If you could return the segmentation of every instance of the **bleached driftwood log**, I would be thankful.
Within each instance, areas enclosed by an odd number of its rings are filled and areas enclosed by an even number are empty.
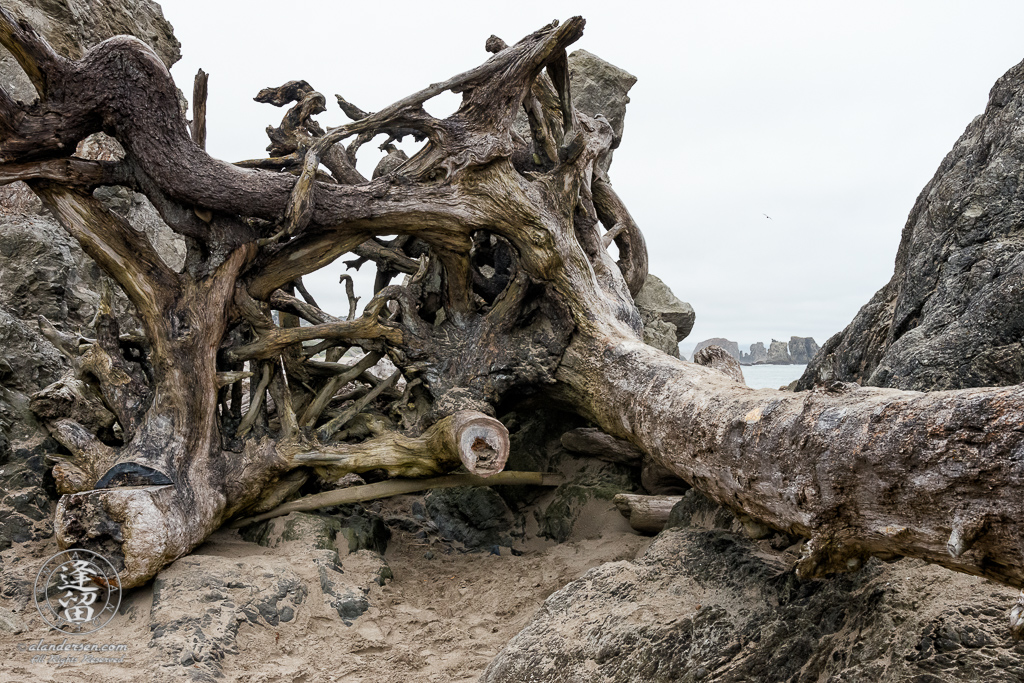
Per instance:
[[[500,402],[540,394],[580,413],[608,434],[628,441],[716,501],[772,527],[811,538],[799,571],[804,577],[854,569],[869,555],[915,557],[1019,587],[1024,581],[1024,427],[1024,389],[1017,387],[920,394],[838,385],[800,395],[747,388],[709,368],[679,361],[644,345],[632,297],[646,277],[647,255],[639,229],[596,160],[614,144],[609,123],[574,109],[565,50],[583,34],[582,18],[551,24],[511,46],[491,37],[492,57],[474,69],[416,92],[373,114],[344,103],[352,122],[325,132],[311,118],[327,101],[303,81],[264,90],[263,102],[292,106],[272,134],[271,158],[232,165],[213,159],[189,136],[171,77],[150,49],[133,38],[104,41],[76,62],[59,56],[29,27],[0,8],[0,41],[14,54],[39,91],[40,105],[24,107],[0,91],[0,179],[27,181],[68,231],[129,296],[145,334],[145,344],[127,347],[111,315],[103,316],[83,368],[116,418],[123,435],[98,482],[61,500],[55,525],[60,544],[95,547],[124,567],[126,585],[136,585],[197,544],[229,517],[280,502],[312,468],[363,458],[394,473],[444,468],[459,461],[453,452],[435,462],[400,454],[406,439],[426,439],[446,418],[467,411],[488,422],[479,437],[451,439],[463,460],[489,461],[507,436],[492,415]],[[378,265],[376,292],[362,316],[341,320],[294,296],[302,276],[349,252]],[[146,193],[170,227],[189,240],[189,255],[181,274],[165,266],[145,237],[91,198],[93,187],[124,184]],[[353,167],[358,148],[380,133],[426,140],[421,151],[367,181]],[[355,368],[338,360],[351,345],[389,357],[402,375],[384,380],[361,371],[357,386],[329,384]],[[124,161],[95,162],[68,157],[78,141],[103,129],[126,149]],[[63,423],[64,444],[82,461],[112,455]],[[444,120],[429,116],[421,104],[445,90],[463,94],[460,109]],[[529,114],[530,140],[516,134],[513,122],[521,108]],[[611,258],[601,228],[613,233],[620,259]],[[253,377],[221,387],[218,382],[246,371]],[[347,407],[376,391],[354,414]]]

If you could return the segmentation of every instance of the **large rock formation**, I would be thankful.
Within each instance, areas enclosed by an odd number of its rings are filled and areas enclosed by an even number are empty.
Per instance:
[[[992,88],[985,112],[971,123],[920,194],[904,227],[892,279],[863,307],[847,328],[830,339],[799,381],[799,390],[833,380],[854,381],[867,385],[919,390],[938,390],[965,387],[1014,385],[1024,381],[1024,299],[1019,295],[1024,285],[1024,197],[1015,170],[1024,166],[1024,62],[1010,69]]]
[[[649,273],[642,288],[634,298],[644,326],[644,342],[677,358],[679,354],[678,345],[691,331],[695,320],[695,312],[689,304],[678,299],[664,282]]]
[[[809,364],[820,348],[812,337],[802,337],[792,336],[788,344],[789,355],[792,363],[797,364]]]
[[[745,385],[745,382],[740,365],[737,360],[721,347],[715,345],[711,345],[701,349],[694,354],[693,362],[704,366],[713,368],[722,372],[733,379]]]
[[[770,348],[766,350],[764,344],[759,342],[750,345],[750,353],[744,353],[740,351],[737,343],[721,338],[713,338],[699,343],[695,348],[694,354],[706,347],[713,345],[720,346],[736,359],[743,365],[770,364],[807,364],[818,350],[818,346],[813,338],[792,336],[788,343],[772,339]]]
[[[770,364],[790,364],[793,362],[790,356],[788,346],[786,342],[778,341],[773,339],[768,349],[767,356],[765,363]]]
[[[624,70],[584,50],[576,50],[569,57],[569,68],[574,107],[589,116],[603,115],[613,127],[613,141],[610,150],[598,160],[598,165],[607,173],[612,160],[613,151],[619,146],[623,135],[626,106],[630,101],[627,93],[638,79]]]
[[[767,359],[767,352],[763,343],[761,342],[757,342],[750,345],[750,352],[747,354],[741,354],[740,360],[742,364],[749,365],[764,363]]]
[[[737,360],[741,360],[741,355],[739,349],[738,343],[724,338],[711,338],[700,342],[694,347],[694,358],[698,352],[707,347],[712,345],[720,347]]]

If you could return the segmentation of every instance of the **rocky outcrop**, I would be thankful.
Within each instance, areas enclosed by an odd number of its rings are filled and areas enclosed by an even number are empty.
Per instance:
[[[746,354],[741,354],[740,363],[746,365],[753,365],[763,363],[767,360],[767,352],[763,343],[757,342],[750,345],[750,352]]]
[[[99,296],[100,271],[93,261],[85,255],[77,242],[72,238],[49,216],[0,216],[0,234],[4,235],[0,243],[0,302],[16,318],[34,320],[36,316],[42,315],[55,324],[66,323],[70,330],[86,325],[95,314]]]
[[[678,525],[661,533],[640,559],[603,564],[551,595],[533,619],[488,666],[481,683],[509,683],[530,680],[552,683],[636,683],[757,680],[764,681],[1019,681],[1024,674],[1024,646],[1012,640],[1005,626],[1005,608],[1015,597],[1012,590],[915,561],[887,565],[873,559],[861,572],[818,581],[800,582],[792,570],[801,548],[792,538],[776,532],[757,542],[724,530],[739,527],[733,516],[690,491],[675,509],[669,523]]]
[[[649,274],[642,288],[634,299],[644,325],[644,342],[675,357],[679,357],[678,343],[684,339],[692,329],[695,319],[695,312],[689,304],[678,299],[664,282],[655,276]]]
[[[1024,381],[1024,300],[1019,295],[1024,285],[1024,194],[1020,192],[1017,171],[1024,163],[1024,65],[1014,66],[993,85],[985,112],[971,122],[919,196],[904,227],[892,278],[859,312],[846,329],[829,339],[798,383],[801,390],[830,381],[854,381],[865,385],[929,391],[967,387],[1013,385]]]
[[[768,349],[765,363],[770,364],[791,364],[793,362],[789,354],[788,346],[786,342],[778,341],[773,339]]]
[[[711,338],[700,342],[694,347],[694,356],[703,349],[712,345],[720,347],[727,353],[738,361],[741,359],[738,343],[724,338]]]
[[[742,365],[773,364],[807,364],[819,349],[818,345],[812,337],[803,337],[791,336],[789,343],[778,341],[773,339],[768,350],[761,341],[750,345],[750,353],[741,353],[739,359]]]
[[[630,101],[628,92],[638,79],[624,70],[584,50],[576,50],[568,58],[574,108],[592,117],[603,115],[611,125],[613,133],[612,147],[596,162],[606,174],[612,161],[613,152],[619,145],[623,135],[626,106]]]
[[[716,369],[738,382],[745,384],[739,361],[727,353],[723,348],[716,345],[711,345],[701,349],[694,354],[693,362],[697,364],[702,365]]]
[[[802,337],[792,336],[788,344],[788,351],[792,363],[797,364],[809,364],[820,348],[812,337]]]

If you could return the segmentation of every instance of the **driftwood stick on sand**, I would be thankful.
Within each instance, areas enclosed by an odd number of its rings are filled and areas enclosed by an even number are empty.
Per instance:
[[[557,486],[565,482],[562,475],[536,472],[505,471],[485,478],[468,474],[457,474],[425,479],[397,479],[320,493],[286,503],[264,513],[230,522],[230,528],[237,528],[294,512],[314,510],[326,507],[378,499],[433,489],[472,486],[514,485]]]
[[[621,493],[614,496],[613,502],[618,509],[629,521],[631,527],[638,532],[654,534],[660,532],[664,527],[675,504],[682,500],[682,496],[673,496],[659,495],[653,496]]]

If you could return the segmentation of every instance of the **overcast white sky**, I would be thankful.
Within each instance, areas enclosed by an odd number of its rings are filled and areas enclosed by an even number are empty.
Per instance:
[[[683,350],[708,337],[721,336],[747,344],[811,335],[820,343],[843,328],[891,274],[901,229],[917,195],[971,119],[982,112],[993,81],[1024,57],[1024,3],[1007,1],[709,2],[419,2],[349,3],[325,1],[162,0],[163,9],[182,45],[183,58],[171,72],[187,95],[197,68],[209,71],[208,150],[230,161],[265,155],[265,125],[279,123],[282,111],[251,100],[261,88],[303,78],[328,97],[328,110],[317,119],[329,127],[347,120],[332,101],[336,92],[369,111],[485,61],[484,41],[493,32],[511,43],[553,19],[581,14],[588,20],[585,34],[577,45],[635,74],[624,137],[611,170],[612,181],[646,235],[652,270],[697,311],[697,322]],[[336,268],[311,282],[321,298],[340,293]],[[436,115],[448,114],[458,102],[451,98],[426,108]],[[367,145],[360,167],[376,165]]]

